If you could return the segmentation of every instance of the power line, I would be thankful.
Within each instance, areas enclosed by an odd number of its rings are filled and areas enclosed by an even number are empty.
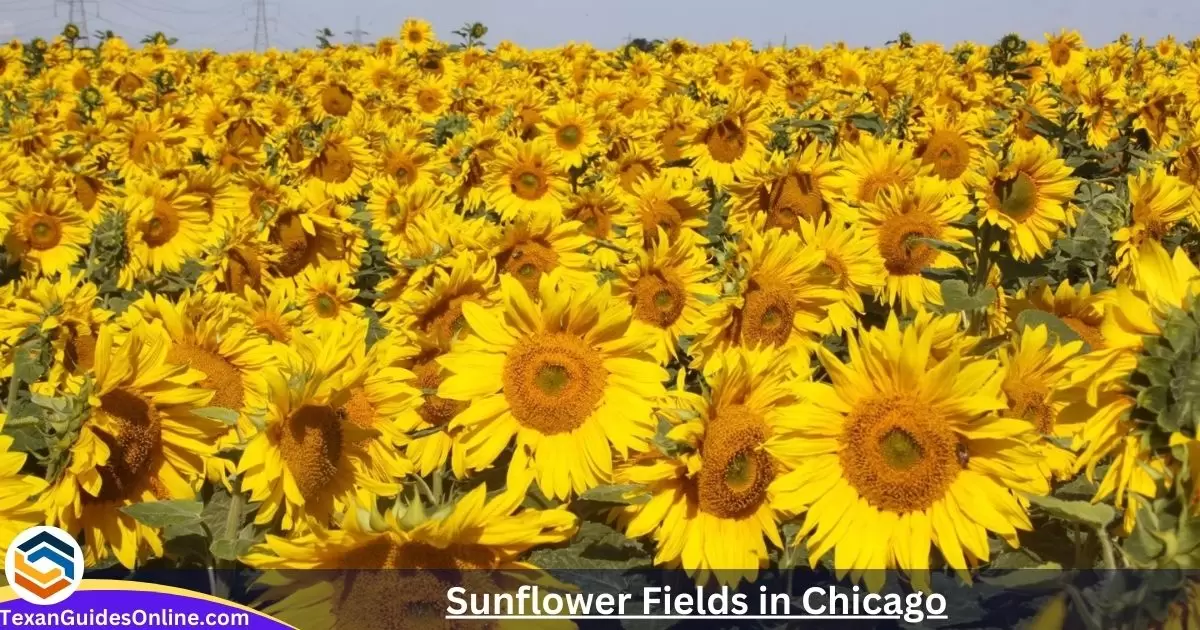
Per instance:
[[[91,45],[89,29],[87,23],[87,18],[86,3],[90,0],[54,0],[55,16],[57,16],[57,8],[59,4],[66,4],[68,7],[68,23],[76,25],[80,32],[79,40],[86,46],[90,47]]]
[[[270,46],[269,41],[269,35],[267,25],[267,7],[266,0],[255,0],[255,21],[254,50],[257,52],[265,51]]]
[[[355,44],[357,45],[362,43],[362,36],[368,34],[368,32],[362,30],[360,26],[361,21],[359,16],[356,16],[355,21],[355,28],[351,31],[346,31],[346,35],[351,35]]]

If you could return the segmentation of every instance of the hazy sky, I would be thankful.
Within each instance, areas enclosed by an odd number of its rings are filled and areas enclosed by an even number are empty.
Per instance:
[[[906,29],[919,41],[936,41],[949,45],[962,40],[993,42],[1007,32],[1017,32],[1031,39],[1064,27],[1077,28],[1089,43],[1109,42],[1124,32],[1154,40],[1169,33],[1184,41],[1200,34],[1200,3],[1196,0],[878,0],[597,0],[268,0],[270,44],[286,49],[315,44],[314,30],[327,26],[343,41],[351,41],[357,15],[366,41],[396,33],[406,16],[420,17],[432,23],[440,39],[452,39],[451,31],[467,21],[482,21],[489,27],[488,44],[508,39],[530,48],[552,46],[572,41],[588,41],[603,49],[620,45],[627,37],[666,38],[677,36],[704,43],[742,37],[759,44],[788,42],[818,45],[842,40],[851,45],[879,45]],[[89,30],[110,29],[135,42],[146,34],[160,30],[177,37],[182,47],[210,47],[224,51],[253,48],[254,0],[84,0]],[[52,35],[60,30],[68,15],[68,0],[0,0],[0,35],[2,39]]]

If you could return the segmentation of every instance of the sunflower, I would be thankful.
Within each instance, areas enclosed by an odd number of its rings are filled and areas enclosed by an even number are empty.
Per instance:
[[[259,220],[253,217],[243,215],[237,218],[230,217],[224,225],[218,242],[206,250],[202,258],[203,269],[196,285],[208,292],[225,291],[238,295],[247,289],[257,291],[262,290],[269,269],[280,262],[280,252],[269,246],[262,232]]]
[[[248,289],[243,293],[244,300],[235,301],[236,307],[243,313],[254,330],[276,343],[288,346],[294,336],[300,334],[303,316],[300,308],[293,303],[291,296],[281,287],[277,287],[263,294]]]
[[[1170,256],[1158,242],[1149,241],[1143,249],[1133,270],[1141,279],[1140,290],[1119,284],[1107,302],[1102,328],[1105,347],[1080,356],[1069,365],[1070,382],[1065,396],[1072,407],[1068,410],[1085,418],[1085,424],[1074,440],[1073,449],[1079,453],[1074,471],[1084,470],[1089,480],[1093,479],[1098,464],[1111,458],[1111,463],[1092,500],[1101,501],[1112,495],[1116,505],[1124,508],[1123,529],[1126,534],[1133,532],[1140,503],[1137,496],[1152,498],[1157,494],[1158,484],[1154,477],[1168,475],[1167,463],[1163,456],[1151,449],[1149,440],[1130,415],[1139,399],[1130,379],[1138,363],[1145,339],[1163,334],[1161,323],[1175,310],[1187,308],[1192,297],[1200,293],[1200,272],[1180,247]]]
[[[379,150],[378,170],[379,174],[388,176],[401,188],[413,188],[439,184],[443,172],[448,166],[442,156],[428,144],[415,138],[401,137],[397,135],[390,135]]]
[[[486,182],[490,202],[504,219],[523,218],[534,216],[556,218],[562,215],[562,205],[569,187],[561,171],[561,165],[551,144],[544,137],[528,142],[507,142],[498,146],[494,157],[489,166]]]
[[[616,222],[625,227],[625,235],[634,244],[641,243],[642,247],[651,248],[662,231],[673,241],[684,241],[697,245],[703,242],[702,232],[707,225],[710,202],[704,190],[696,186],[691,174],[666,171],[656,177],[644,177],[634,184],[626,213]]]
[[[472,627],[442,620],[448,587],[467,584],[475,593],[508,592],[498,581],[502,575],[495,570],[520,569],[520,583],[539,579],[534,566],[516,559],[535,547],[566,542],[577,532],[578,520],[565,506],[546,510],[520,508],[530,481],[527,475],[523,481],[512,479],[505,491],[489,499],[482,483],[453,503],[431,515],[418,500],[381,514],[373,509],[347,513],[338,530],[310,533],[290,540],[271,535],[241,559],[249,566],[268,571],[260,581],[269,587],[262,599],[271,602],[264,612],[287,623],[323,630],[348,630],[370,626],[405,628],[428,620],[449,628]]]
[[[919,142],[918,153],[923,164],[932,171],[932,175],[951,183],[953,191],[960,194],[983,188],[985,184],[980,175],[988,149],[986,141],[982,134],[983,116],[977,112],[969,112],[953,115],[946,108],[934,106],[925,110],[918,132]]]
[[[373,427],[365,427],[349,420],[356,387],[362,386],[366,373],[361,369],[349,370],[353,356],[363,348],[366,331],[366,323],[350,328],[335,328],[320,338],[297,337],[293,341],[297,351],[284,356],[280,366],[262,373],[267,385],[267,408],[261,412],[261,428],[247,445],[237,465],[242,490],[247,492],[250,502],[261,503],[255,519],[260,526],[278,521],[283,530],[306,531],[310,526],[327,527],[332,516],[364,493],[380,496],[394,496],[399,490],[394,481],[404,470],[386,470],[382,477],[378,476],[380,462],[374,461],[370,453],[393,448],[390,438]]]
[[[884,286],[885,276],[883,260],[871,241],[863,237],[861,227],[845,225],[836,219],[822,217],[815,222],[801,221],[796,225],[804,243],[824,253],[824,260],[820,267],[831,277],[830,282],[841,291],[841,298],[828,307],[828,316],[834,332],[838,334],[856,327],[858,318],[866,309],[861,295],[874,295]]]
[[[1121,281],[1136,283],[1139,279],[1131,274],[1133,266],[1137,264],[1140,252],[1149,241],[1160,245],[1165,237],[1180,221],[1197,216],[1198,209],[1194,201],[1194,189],[1166,171],[1160,164],[1153,167],[1141,170],[1128,178],[1131,209],[1131,224],[1116,230],[1112,239],[1117,242],[1117,262],[1113,270],[1113,277]]]
[[[866,329],[848,338],[849,361],[845,363],[821,346],[816,351],[832,382],[805,384],[800,406],[781,420],[775,450],[797,457],[797,468],[779,480],[779,509],[806,515],[796,539],[805,539],[812,567],[832,550],[834,567],[839,578],[850,572],[854,581],[865,575],[869,588],[877,591],[884,581],[882,569],[900,568],[927,585],[931,545],[936,545],[949,566],[961,572],[989,559],[988,532],[995,532],[1013,547],[1019,546],[1017,531],[1033,529],[1017,491],[1046,494],[1050,487],[1037,470],[1037,456],[1024,444],[1033,438],[1033,424],[996,415],[1007,408],[1002,391],[1003,375],[996,361],[951,353],[942,360],[931,355],[932,330],[902,329],[894,313],[884,328]]]
[[[22,283],[10,301],[0,311],[0,344],[16,345],[22,336],[34,329],[48,336],[53,359],[43,383],[58,392],[70,376],[82,376],[94,367],[96,338],[99,326],[110,319],[113,313],[97,306],[98,287],[84,279],[84,273],[63,273],[55,279],[40,278]]]
[[[135,269],[147,270],[156,274],[164,272],[178,272],[188,260],[199,256],[213,237],[210,217],[203,205],[203,200],[197,195],[186,193],[184,183],[177,180],[166,180],[155,177],[143,177],[127,183],[126,214],[126,245],[129,249],[130,263]]]
[[[1011,346],[1001,347],[999,359],[1005,373],[1002,389],[1008,404],[1008,416],[1030,421],[1044,438],[1035,447],[1039,454],[1038,466],[1043,476],[1057,480],[1069,480],[1074,474],[1074,457],[1070,451],[1051,441],[1050,438],[1069,442],[1082,428],[1082,418],[1064,410],[1068,407],[1067,401],[1057,393],[1059,389],[1065,387],[1069,380],[1068,364],[1081,350],[1084,342],[1052,343],[1046,326],[1039,325],[1032,328],[1025,328],[1014,338]]]
[[[761,159],[766,150],[768,130],[762,118],[762,104],[756,97],[744,96],[739,92],[730,102],[714,112],[706,124],[699,125],[699,130],[691,136],[682,152],[683,156],[693,160],[693,167],[700,178],[712,178],[719,186],[726,186],[749,173],[750,167]]]
[[[1086,54],[1083,50],[1084,44],[1079,32],[1062,29],[1058,35],[1046,34],[1046,57],[1049,62],[1048,68],[1052,75],[1060,77],[1079,68],[1085,63]]]
[[[1065,279],[1054,289],[1046,281],[1039,281],[1019,291],[1011,301],[1009,309],[1012,325],[1016,323],[1020,313],[1029,310],[1039,310],[1054,315],[1077,334],[1086,345],[1088,350],[1100,350],[1107,346],[1104,336],[1103,325],[1106,299],[1110,294],[1106,292],[1094,293],[1090,284],[1083,284],[1077,289]]]
[[[198,387],[205,374],[168,362],[169,340],[143,325],[135,327],[119,346],[115,345],[112,326],[100,327],[90,383],[76,395],[86,404],[62,473],[41,500],[49,522],[75,535],[83,533],[85,561],[90,567],[112,553],[123,566],[132,569],[140,560],[163,555],[163,542],[157,529],[139,522],[120,509],[133,504],[163,500],[193,500],[215,455],[215,444],[227,429],[223,423],[190,413],[209,404],[214,392]]]
[[[449,349],[451,342],[468,327],[462,312],[463,303],[472,302],[491,308],[497,301],[498,287],[495,260],[483,256],[478,252],[465,251],[459,253],[444,264],[436,266],[427,285],[413,286],[404,291],[389,309],[384,319],[385,324],[412,337],[420,337],[443,349]]]
[[[277,352],[264,337],[251,328],[250,323],[223,294],[208,295],[184,293],[175,303],[162,296],[146,296],[133,303],[117,320],[123,327],[131,329],[144,321],[160,326],[170,340],[167,362],[187,367],[204,375],[198,386],[215,392],[208,406],[231,410],[239,415],[236,428],[229,430],[220,445],[232,446],[256,432],[250,414],[266,405],[263,372],[278,363]]]
[[[320,337],[330,333],[334,329],[353,325],[364,318],[365,308],[356,301],[359,292],[352,288],[352,278],[335,267],[312,267],[307,269],[297,277],[296,298],[300,306],[304,331]]]
[[[553,137],[555,150],[562,165],[567,168],[580,168],[588,156],[599,151],[600,145],[598,129],[584,108],[578,102],[563,100],[547,110],[539,127],[542,133]]]
[[[1079,181],[1071,177],[1072,169],[1058,155],[1058,151],[1046,140],[1039,136],[1031,140],[1015,140],[1011,146],[1005,164],[989,157],[985,171],[991,188],[983,194],[985,209],[980,221],[1004,228],[1009,236],[1009,246],[1017,260],[1029,261],[1046,253],[1067,226],[1073,226],[1076,209],[1070,204]]]
[[[843,145],[840,149],[842,171],[829,178],[831,186],[841,193],[841,210],[848,217],[857,216],[854,207],[877,202],[884,191],[891,187],[903,188],[912,184],[923,169],[921,161],[915,156],[913,147],[894,141],[879,140],[868,134],[860,137],[856,143]]]
[[[420,394],[414,387],[415,375],[400,365],[414,355],[416,348],[393,334],[375,342],[365,353],[355,352],[336,377],[349,384],[349,397],[340,411],[345,423],[377,433],[379,437],[361,441],[360,446],[368,453],[363,465],[369,477],[379,480],[400,479],[414,470],[413,464],[399,453],[409,440],[405,434],[402,418],[415,410],[421,401]],[[359,504],[369,505],[374,499],[369,491],[360,496]]]
[[[733,346],[752,348],[764,346],[780,347],[805,352],[823,335],[832,331],[828,308],[842,299],[842,293],[832,275],[821,270],[826,258],[825,252],[803,242],[799,233],[772,229],[763,234],[745,233],[738,259],[741,275],[736,285],[736,295],[725,299],[709,312],[711,329],[693,342],[689,350],[693,357],[693,366],[712,370],[711,361],[719,358],[721,350]]]
[[[300,163],[300,167],[306,175],[314,181],[318,182],[326,193],[339,200],[347,200],[357,196],[369,181],[371,156],[365,140],[351,132],[344,123],[340,123],[322,136],[317,147],[309,158]]]
[[[704,315],[705,308],[719,298],[719,288],[713,280],[716,271],[710,264],[705,251],[687,240],[673,240],[660,231],[660,238],[647,250],[638,249],[636,261],[623,266],[619,271],[620,277],[615,289],[616,296],[624,297],[631,305],[634,318],[655,330],[657,339],[651,355],[661,364],[666,365],[671,358],[680,359],[679,341],[683,337],[694,337],[704,333],[707,325]]]
[[[664,390],[667,374],[650,356],[656,340],[651,330],[633,324],[631,308],[612,297],[608,286],[565,288],[553,274],[541,278],[535,303],[523,285],[510,276],[501,276],[502,305],[488,310],[468,301],[462,308],[471,332],[438,361],[452,373],[438,388],[439,397],[470,402],[470,406],[455,417],[450,428],[463,427],[465,456],[457,475],[488,467],[515,437],[516,449],[510,467],[531,466],[544,495],[563,499],[610,481],[614,450],[623,458],[631,451],[645,451],[655,430],[651,407]]]
[[[795,230],[803,219],[812,222],[830,216],[830,205],[836,192],[830,180],[840,171],[839,161],[834,160],[814,143],[805,147],[803,151],[789,158],[780,153],[773,152],[760,161],[743,180],[728,187],[735,200],[729,218],[730,232],[736,234],[752,229],[763,230],[777,227],[786,230]]]
[[[962,262],[950,252],[935,248],[920,239],[932,239],[963,245],[970,232],[952,225],[970,212],[970,202],[965,196],[951,194],[948,183],[938,178],[921,177],[906,188],[893,187],[885,190],[876,202],[866,204],[863,209],[863,237],[869,240],[883,258],[886,275],[886,283],[879,295],[884,303],[890,306],[899,302],[903,311],[918,310],[923,304],[941,304],[940,284],[921,275],[925,269],[953,268],[962,267]]]
[[[526,221],[518,221],[505,226],[502,240],[492,248],[491,253],[501,273],[515,278],[532,294],[537,294],[539,281],[542,276],[559,269],[560,278],[572,284],[594,284],[593,276],[589,272],[588,257],[581,251],[592,241],[581,232],[582,225],[574,221],[562,221],[531,218]]]
[[[286,192],[277,211],[264,228],[264,239],[278,251],[270,253],[278,262],[271,267],[272,275],[291,280],[307,269],[319,267],[338,267],[346,271],[357,270],[367,243],[361,228],[342,217],[346,216],[345,208],[322,190],[320,185],[310,185]]]
[[[13,450],[14,438],[8,435],[0,435],[0,553],[6,553],[10,543],[20,532],[29,527],[40,524],[45,520],[45,515],[34,499],[47,488],[47,483],[39,477],[20,474],[27,459],[27,454]],[[5,415],[0,412],[0,429],[5,424]]]
[[[91,222],[82,207],[73,197],[56,190],[38,190],[31,192],[20,190],[8,198],[0,197],[0,229],[10,225],[4,244],[11,260],[19,260],[26,270],[39,274],[51,276],[67,270],[83,253],[91,239]]]
[[[676,423],[665,437],[679,447],[677,455],[644,457],[620,467],[615,474],[617,483],[636,486],[631,495],[649,495],[649,500],[614,509],[610,515],[630,537],[650,537],[655,541],[655,564],[673,568],[681,567],[700,585],[713,578],[722,583],[735,585],[742,580],[752,581],[769,563],[766,541],[782,549],[778,526],[779,481],[792,467],[790,459],[780,457],[769,447],[786,415],[795,411],[799,400],[793,362],[777,350],[725,350],[716,370],[706,376],[711,389],[707,398],[692,394],[681,394],[680,406],[698,419]]]
[[[1127,98],[1124,78],[1113,74],[1108,68],[1102,68],[1096,72],[1085,73],[1078,83],[1078,103],[1077,111],[1086,127],[1088,144],[1096,148],[1105,148],[1120,135],[1120,121],[1117,114],[1123,101]]]
[[[407,51],[419,54],[425,53],[436,42],[432,27],[428,22],[410,17],[403,22],[400,33],[400,44]]]
[[[115,137],[106,142],[113,163],[122,177],[128,179],[135,176],[153,176],[156,172],[177,168],[189,162],[188,135],[168,109],[153,109],[149,111],[137,110],[117,127]]]

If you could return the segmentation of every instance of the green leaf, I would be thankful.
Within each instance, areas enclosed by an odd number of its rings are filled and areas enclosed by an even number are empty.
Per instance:
[[[579,495],[580,500],[626,505],[639,504],[649,501],[650,497],[641,486],[629,484],[622,485],[604,485],[593,488]]]
[[[540,568],[568,570],[583,569],[613,569],[618,570],[651,566],[652,558],[639,543],[630,539],[607,525],[591,521],[585,521],[571,546],[563,548],[536,550],[530,556],[529,561]]]
[[[1116,512],[1112,506],[1101,503],[1094,504],[1088,501],[1067,501],[1047,496],[1027,495],[1028,500],[1053,517],[1073,522],[1086,524],[1095,527],[1104,527],[1114,520]]]
[[[200,524],[203,506],[202,502],[191,500],[171,500],[140,503],[122,507],[121,511],[143,524],[155,528],[163,528],[167,527],[180,528],[192,524]]]
[[[1046,327],[1053,337],[1057,339],[1059,343],[1068,343],[1072,341],[1080,340],[1080,335],[1060,319],[1051,313],[1035,309],[1029,309],[1021,312],[1017,317],[1016,322],[1019,329],[1034,328],[1040,325]],[[1090,346],[1084,341],[1083,352],[1090,352]]]
[[[210,551],[215,559],[233,561],[246,554],[253,545],[253,542],[246,539],[240,538],[236,540],[231,540],[223,539],[214,541],[210,547]]]
[[[235,426],[238,422],[239,416],[239,412],[230,409],[219,407],[206,407],[193,410],[192,413],[198,416],[220,421],[230,426]]]
[[[941,290],[944,308],[946,312],[960,312],[985,309],[997,299],[997,291],[992,287],[985,287],[973,296],[969,292],[969,286],[963,280],[951,279],[941,282]]]
[[[1056,562],[1047,562],[1045,563],[1031,563],[1027,566],[1015,567],[1013,571],[1000,575],[986,577],[981,575],[980,580],[988,584],[1008,589],[1014,589],[1046,584],[1058,580],[1062,575],[1062,565]]]

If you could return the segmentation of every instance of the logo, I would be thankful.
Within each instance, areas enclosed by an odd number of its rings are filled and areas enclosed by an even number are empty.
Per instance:
[[[46,526],[36,526],[23,531],[13,541],[7,552],[5,562],[5,575],[9,584],[20,598],[27,602],[40,605],[52,605],[63,601],[76,591],[82,578],[83,556],[81,548],[71,536],[59,528]]]

